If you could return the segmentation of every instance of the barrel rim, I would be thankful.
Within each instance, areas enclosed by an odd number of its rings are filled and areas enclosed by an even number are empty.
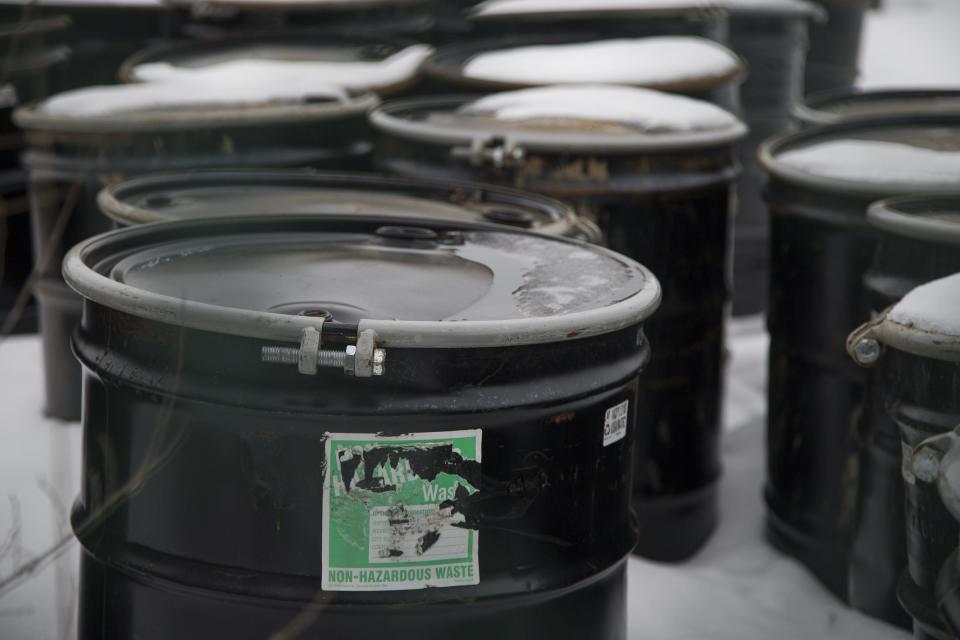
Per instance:
[[[822,7],[807,0],[768,0],[758,3],[740,5],[736,0],[720,0],[719,4],[727,10],[732,18],[742,17],[750,17],[767,18],[774,17],[804,19],[817,24],[827,23],[829,13]]]
[[[855,332],[852,336],[861,337],[871,337],[883,344],[902,352],[936,360],[950,362],[960,362],[960,335],[925,330],[919,329],[912,324],[906,324],[894,321],[884,313],[866,333]]]
[[[463,62],[471,56],[481,53],[528,46],[578,44],[621,38],[615,37],[598,37],[585,40],[561,35],[538,37],[529,42],[510,42],[510,36],[490,37],[438,47],[427,59],[421,68],[423,74],[443,82],[469,88],[470,91],[495,92],[547,86],[551,85],[473,78],[463,74]],[[721,87],[729,83],[742,82],[747,76],[747,64],[741,56],[722,43],[699,36],[682,36],[690,39],[703,41],[724,49],[732,63],[731,69],[724,74],[703,76],[693,79],[644,84],[631,84],[617,83],[621,86],[631,86],[671,93],[702,92]],[[460,65],[447,64],[446,60],[451,57],[460,60]],[[663,38],[669,36],[646,36],[635,39]]]
[[[347,96],[345,101],[315,103],[285,104],[265,104],[252,107],[191,108],[156,111],[133,111],[108,115],[72,117],[46,114],[39,110],[44,101],[34,102],[20,107],[14,112],[13,119],[16,124],[29,132],[95,134],[161,132],[233,127],[240,127],[340,119],[369,112],[381,102],[373,91]]]
[[[398,193],[405,188],[420,188],[453,192],[460,190],[497,196],[510,201],[509,204],[550,215],[552,222],[534,230],[541,234],[553,235],[578,228],[578,217],[572,206],[553,198],[517,189],[462,180],[406,178],[374,173],[239,168],[230,170],[215,169],[186,172],[172,171],[136,176],[104,187],[96,196],[99,210],[110,219],[123,224],[142,224],[192,219],[163,215],[158,212],[130,204],[127,199],[132,195],[142,195],[161,188],[181,188],[236,185],[241,186],[295,185],[316,188],[319,196],[326,190],[341,189],[361,190],[371,186]],[[490,201],[485,199],[484,203],[497,204],[500,200]],[[323,216],[327,214],[314,213],[309,215]]]
[[[838,123],[855,120],[878,120],[897,115],[928,114],[945,112],[933,112],[919,108],[915,111],[910,110],[894,113],[859,114],[846,116],[832,113],[822,108],[838,101],[865,99],[870,100],[902,97],[907,98],[950,97],[960,98],[960,87],[954,88],[928,86],[930,87],[914,87],[868,89],[857,87],[821,91],[805,97],[803,101],[798,102],[791,108],[791,118],[807,126],[815,126]]]
[[[879,183],[834,178],[806,172],[786,165],[779,160],[778,154],[794,146],[821,139],[826,140],[832,139],[843,133],[886,128],[920,126],[948,126],[956,128],[960,135],[960,113],[954,114],[922,114],[847,121],[817,126],[802,130],[782,133],[765,140],[756,152],[759,162],[768,175],[791,184],[822,191],[852,194],[877,200],[905,194],[948,193],[957,191],[960,185],[956,184],[938,185],[919,185],[915,183],[890,181]]]
[[[411,6],[428,5],[432,0],[285,0],[281,1],[267,0],[205,0],[205,4],[220,10],[231,10],[255,12],[274,12],[278,10],[294,12],[313,12],[356,10],[362,11],[374,9],[389,8],[406,8]],[[164,2],[175,8],[191,8],[196,4],[196,0],[164,0]]]
[[[53,15],[49,16],[29,18],[0,24],[0,38],[14,38],[44,34],[60,31],[69,28],[72,24],[72,19],[67,15]],[[22,6],[26,8],[28,4]]]
[[[573,12],[566,10],[516,12],[505,14],[486,14],[481,11],[482,2],[473,6],[467,13],[467,21],[479,24],[493,24],[512,21],[525,22],[544,20],[561,22],[571,19],[622,18],[626,19],[668,17],[686,17],[701,18],[704,23],[710,20],[718,22],[726,18],[728,11],[723,7],[723,3],[716,0],[689,0],[686,6],[663,7],[646,7],[603,9],[587,8]]]
[[[271,31],[256,34],[242,33],[208,40],[184,39],[158,43],[135,52],[123,60],[117,72],[117,79],[124,84],[135,84],[141,82],[134,77],[134,70],[138,65],[169,59],[178,55],[230,49],[236,47],[273,44],[293,46],[316,46],[329,47],[334,45],[365,46],[385,45],[398,47],[398,50],[421,43],[403,38],[378,38],[359,34],[335,36],[317,29],[293,32]],[[355,93],[375,93],[379,96],[388,96],[401,91],[415,83],[423,67],[422,63],[416,71],[406,78],[392,84],[380,86]]]
[[[141,318],[214,333],[299,343],[303,329],[319,327],[316,318],[225,307],[175,298],[139,289],[104,276],[87,263],[119,252],[167,240],[197,239],[205,231],[221,235],[242,230],[277,230],[305,224],[318,225],[335,220],[334,216],[325,217],[292,215],[281,219],[270,216],[252,216],[226,222],[214,219],[167,222],[123,228],[95,236],[78,244],[67,253],[63,263],[63,276],[69,286],[89,301]],[[484,224],[446,223],[441,221],[428,225],[434,229],[480,231],[536,237],[542,241],[567,243],[602,254],[639,272],[644,279],[642,288],[634,295],[607,306],[574,313],[533,318],[445,322],[437,321],[359,320],[357,331],[374,330],[380,346],[406,348],[464,348],[507,347],[554,343],[603,335],[638,325],[655,311],[661,300],[661,286],[650,270],[636,262],[609,250],[583,242]],[[373,216],[339,217],[340,221],[395,225],[423,226],[425,221],[414,219],[386,219]]]
[[[453,95],[407,98],[386,101],[371,111],[368,117],[373,126],[383,132],[420,142],[451,145],[481,145],[494,139],[500,139],[521,145],[531,151],[561,152],[566,151],[624,153],[634,151],[664,151],[711,147],[731,144],[746,137],[748,130],[745,124],[739,120],[727,130],[648,134],[605,134],[595,131],[579,131],[515,130],[501,132],[480,127],[442,125],[414,121],[404,117],[403,112],[422,112],[458,106],[482,96],[458,94]]]
[[[952,205],[960,218],[960,190],[954,193],[899,196],[882,200],[871,204],[867,212],[867,219],[872,226],[890,233],[939,244],[951,244],[960,245],[960,224],[923,216],[919,209],[925,205],[943,203]]]

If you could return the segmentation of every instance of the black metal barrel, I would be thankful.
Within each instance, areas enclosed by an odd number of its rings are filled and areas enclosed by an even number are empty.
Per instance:
[[[811,34],[811,45],[806,64],[805,83],[805,93],[813,94],[828,90],[849,88],[855,84],[858,74],[858,62],[864,17],[872,0],[815,0],[826,11],[827,20],[814,28]]]
[[[434,0],[210,0],[200,3],[190,0],[171,0],[174,16],[174,30],[178,35],[194,38],[218,38],[233,34],[251,34],[278,29],[323,29],[330,33],[379,37],[428,37],[433,25],[432,13]]]
[[[870,370],[868,378],[864,414],[860,430],[861,451],[858,507],[852,542],[849,581],[849,601],[852,606],[871,615],[902,626],[909,626],[910,620],[896,599],[896,586],[907,560],[903,508],[904,500],[901,476],[901,449],[899,428],[887,413],[886,402],[876,370]],[[956,196],[908,196],[876,203],[868,211],[868,222],[879,231],[877,248],[864,280],[871,316],[879,316],[911,290],[924,283],[960,271],[960,199]]]
[[[11,85],[3,85],[0,89],[0,334],[33,332],[37,330],[36,307],[32,297],[22,299],[33,265],[25,172],[21,169],[19,157],[23,144],[22,135],[12,122],[12,114],[18,103],[15,88]]]
[[[596,0],[589,2],[576,2],[569,0],[550,2],[523,0],[488,0],[477,5],[469,15],[469,19],[478,34],[495,35],[514,35],[520,43],[524,38],[555,35],[562,33],[583,40],[617,37],[671,36],[684,35],[699,36],[726,43],[728,35],[727,14],[717,3],[696,1],[667,3],[645,0],[631,2]]]
[[[461,181],[421,180],[358,173],[252,170],[211,171],[185,173],[153,174],[134,178],[108,186],[97,196],[100,210],[120,225],[214,217],[269,215],[349,213],[479,223],[494,223],[547,234],[598,242],[602,239],[599,230],[592,222],[577,216],[572,207],[560,201],[524,191]]]
[[[186,41],[162,45],[140,51],[124,61],[119,71],[120,81],[129,83],[189,79],[193,74],[227,72],[239,65],[247,65],[251,82],[257,82],[260,74],[270,74],[270,67],[259,69],[256,65],[304,65],[304,72],[327,78],[331,84],[345,87],[353,91],[372,91],[382,96],[396,95],[410,88],[417,80],[421,66],[432,50],[429,46],[418,44],[399,44],[359,37],[339,37],[321,33],[300,32],[290,33],[274,32],[247,36],[224,37],[211,40]]]
[[[655,276],[635,262],[591,244],[483,225],[348,214],[195,220],[126,228],[86,241],[65,258],[64,277],[87,300],[74,348],[84,367],[84,475],[72,522],[82,548],[80,638],[269,637],[295,630],[300,637],[490,637],[625,638],[625,565],[637,537],[630,501],[638,374],[650,355],[641,325],[658,303],[660,292]]]
[[[728,301],[731,218],[731,184],[739,171],[734,147],[746,132],[742,124],[720,108],[677,96],[656,93],[657,106],[643,105],[628,109],[632,116],[654,118],[653,130],[596,119],[565,119],[559,114],[504,123],[488,113],[464,111],[472,105],[466,98],[449,97],[389,102],[371,114],[371,120],[381,133],[376,156],[380,167],[405,175],[468,179],[515,186],[567,200],[598,223],[612,249],[651,265],[662,276],[664,305],[645,330],[657,346],[641,388],[638,433],[643,442],[637,462],[634,493],[641,529],[638,553],[655,558],[674,561],[692,555],[707,540],[717,521],[716,491],[721,469],[719,453],[724,323]],[[601,106],[623,101],[588,87],[574,90],[595,96]],[[560,107],[579,101],[560,94],[554,102]],[[709,122],[688,116],[691,107]],[[530,93],[492,95],[497,100]]]
[[[909,89],[865,90],[855,88],[829,91],[807,96],[803,102],[796,104],[792,112],[792,120],[801,127],[838,123],[844,121],[909,115],[960,114],[960,89],[933,88]]]
[[[860,364],[877,366],[878,387],[889,415],[899,429],[902,452],[901,474],[904,484],[907,563],[898,586],[899,601],[914,620],[914,635],[918,640],[954,638],[938,612],[935,593],[938,577],[957,545],[960,528],[941,498],[937,480],[940,459],[955,443],[954,429],[960,422],[960,393],[956,381],[960,375],[960,330],[956,314],[960,277],[955,274],[914,289],[883,315],[863,326],[850,336],[850,353]]]
[[[70,26],[51,35],[64,60],[51,70],[51,91],[40,96],[24,96],[24,100],[34,100],[54,93],[85,86],[116,82],[116,71],[124,59],[139,49],[169,37],[171,11],[161,0],[43,0],[28,5],[0,2],[0,16],[7,20],[17,20],[24,12],[45,21],[66,20]]]
[[[80,407],[80,371],[69,350],[68,338],[80,315],[80,300],[62,284],[58,266],[65,250],[77,242],[111,227],[96,208],[96,196],[103,186],[124,177],[163,169],[185,170],[225,166],[338,167],[363,166],[371,149],[364,115],[378,100],[372,93],[359,96],[344,95],[307,102],[246,104],[234,107],[225,106],[228,94],[217,96],[218,103],[206,106],[190,103],[176,108],[178,99],[195,100],[195,96],[173,96],[174,103],[147,109],[127,111],[122,107],[135,85],[125,85],[92,94],[80,92],[58,96],[60,107],[51,113],[52,100],[18,110],[14,118],[26,132],[29,149],[23,158],[29,173],[32,223],[39,281],[36,289],[45,344],[46,413],[62,419],[78,420]],[[63,101],[92,96],[91,100],[77,113]],[[119,104],[116,112],[102,111],[113,99]],[[159,89],[156,99],[170,95]],[[97,109],[93,114],[85,109],[91,104]]]
[[[843,348],[848,334],[868,316],[871,306],[862,284],[875,252],[878,232],[866,222],[866,211],[872,202],[899,194],[944,192],[960,188],[960,174],[951,168],[960,160],[960,117],[899,118],[819,127],[771,140],[761,148],[761,160],[770,175],[766,196],[771,215],[771,273],[768,327],[770,332],[767,501],[769,537],[775,545],[802,561],[831,591],[843,598],[847,596],[849,549],[855,521],[859,475],[859,431],[866,374],[847,358]]]
[[[69,60],[70,54],[69,48],[55,41],[70,27],[70,19],[63,15],[40,17],[29,7],[19,6],[14,10],[4,11],[0,4],[0,19],[4,21],[0,28],[0,82],[12,85],[19,100],[25,102],[41,99],[52,93]]]
[[[769,227],[767,211],[762,194],[766,176],[757,159],[757,150],[763,141],[788,129],[790,108],[803,96],[803,76],[810,24],[822,18],[816,5],[800,0],[777,0],[770,2],[739,2],[732,0],[726,4],[730,13],[729,45],[744,61],[749,72],[740,89],[744,119],[751,132],[741,147],[742,174],[737,187],[738,207],[735,230],[733,314],[738,315],[758,313],[766,310],[769,249]]]
[[[627,38],[623,40],[649,48],[647,56],[636,56],[634,69],[609,67],[608,61],[600,58],[589,48],[619,41],[608,37],[598,37],[587,41],[568,34],[555,35],[524,36],[521,40],[514,36],[470,40],[464,43],[440,47],[423,67],[430,93],[493,92],[559,84],[590,84],[597,83],[627,85],[680,94],[714,103],[738,114],[740,109],[739,87],[746,70],[741,60],[723,45],[702,38],[688,37]],[[489,55],[514,56],[528,52],[536,47],[542,66],[524,69],[522,77],[514,74],[521,66],[510,60],[495,70],[480,73],[469,66]],[[664,57],[670,57],[671,65],[664,65]]]

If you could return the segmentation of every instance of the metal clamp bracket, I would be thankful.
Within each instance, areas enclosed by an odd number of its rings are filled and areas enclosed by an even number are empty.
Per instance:
[[[322,348],[322,333],[323,321],[316,327],[307,327],[302,332],[299,348],[276,346],[261,346],[261,360],[268,363],[287,364],[295,364],[302,375],[316,375],[319,368],[342,368],[345,374],[358,377],[382,376],[385,372],[386,350],[376,347],[377,335],[373,330],[364,330],[358,335],[356,345],[347,345],[344,351]]]
[[[493,137],[485,139],[474,139],[469,147],[461,146],[452,147],[451,153],[453,157],[467,159],[471,165],[478,167],[488,164],[498,169],[522,166],[526,158],[526,150],[509,139],[501,137]]]

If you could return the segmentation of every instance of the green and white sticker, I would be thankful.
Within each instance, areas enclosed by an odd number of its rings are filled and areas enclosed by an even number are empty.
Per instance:
[[[457,504],[479,491],[479,464],[481,460],[481,429],[386,436],[375,434],[327,434],[324,479],[323,591],[380,591],[475,585],[479,583],[478,556],[479,532],[470,526]]]

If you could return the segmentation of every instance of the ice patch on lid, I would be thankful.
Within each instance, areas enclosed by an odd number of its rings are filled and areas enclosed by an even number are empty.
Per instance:
[[[960,337],[960,272],[920,286],[914,289],[892,308],[887,317],[891,321],[912,327],[919,331],[928,332]]]
[[[145,63],[135,66],[132,72],[134,78],[139,81],[153,82],[158,81],[224,82],[230,81],[255,86],[262,83],[275,84],[274,78],[282,78],[293,85],[302,84],[309,86],[313,84],[333,85],[356,91],[377,90],[407,81],[414,77],[423,63],[434,51],[429,45],[418,44],[407,47],[380,61],[341,61],[270,59],[246,57],[240,52],[236,58],[195,67],[182,66],[163,61]]]
[[[480,53],[469,59],[463,66],[463,76],[480,80],[535,85],[581,83],[643,85],[659,85],[726,76],[740,66],[736,56],[723,46],[702,38],[670,36],[626,39],[618,39],[572,44],[555,44],[527,46]]]
[[[566,121],[583,121],[613,123],[631,126],[646,132],[681,132],[725,129],[735,125],[738,121],[732,114],[712,104],[681,96],[640,88],[607,85],[578,85],[545,87],[498,93],[481,98],[460,108],[461,113],[491,116],[499,121],[533,121],[562,124]]]
[[[614,259],[598,251],[569,244],[547,241],[536,236],[504,233],[475,233],[470,236],[473,242],[506,252],[522,261],[524,266],[519,274],[519,286],[511,287],[510,298],[520,317],[547,317],[569,314],[609,306],[637,294],[646,284],[641,272],[628,264]]]
[[[713,6],[714,3],[703,0],[593,0],[589,2],[582,0],[486,0],[475,8],[473,14],[477,16],[508,16],[522,14],[564,12],[577,13],[583,11],[615,11],[646,10],[650,11],[680,9],[678,10],[694,9]]]
[[[939,150],[898,142],[875,140],[845,139],[816,143],[802,148],[784,151],[776,156],[782,164],[807,173],[831,178],[880,184],[893,182],[921,185],[960,184],[960,150]]]

